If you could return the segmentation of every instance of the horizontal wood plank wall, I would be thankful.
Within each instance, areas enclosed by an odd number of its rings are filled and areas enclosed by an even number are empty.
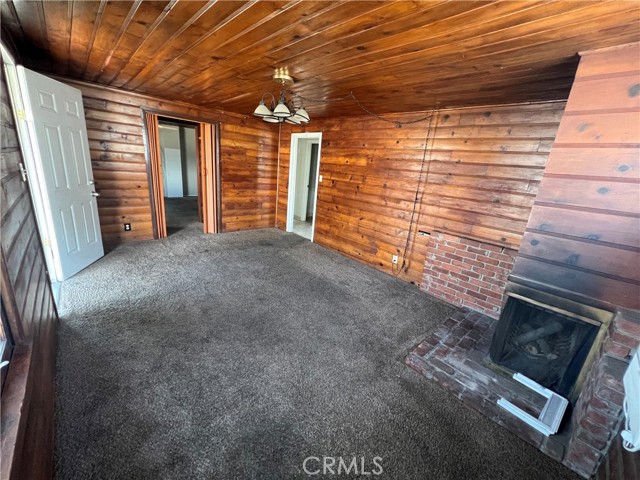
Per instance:
[[[421,199],[407,257],[407,267],[399,277],[419,284],[424,267],[427,239],[416,235],[418,229],[430,232],[439,231],[515,249],[519,247],[544,168],[564,107],[564,102],[545,103],[440,111],[434,124],[420,188]],[[362,116],[313,121],[305,130],[323,132],[320,173],[325,180],[319,184],[315,241],[384,271],[392,272],[391,255],[403,255],[429,125],[428,121],[407,125],[401,128],[374,118]],[[284,127],[281,142],[278,217],[278,227],[285,228],[286,220],[291,129]],[[417,114],[389,115],[389,119],[415,119]]]
[[[228,231],[273,227],[275,220],[275,207],[276,189],[278,128],[260,121],[251,119],[223,123],[221,127],[221,170],[222,208],[222,231]]]
[[[570,295],[578,295],[613,306],[640,309],[640,43],[612,50],[583,54],[577,74],[526,232],[523,244],[513,270],[513,278],[557,287]]]
[[[153,238],[153,232],[141,109],[149,109],[177,115],[221,123],[222,228],[226,231],[273,226],[275,210],[275,143],[278,135],[268,126],[252,117],[224,113],[192,105],[170,101],[60,78],[64,82],[82,91],[96,189],[100,194],[98,204],[103,240],[106,245],[115,245],[129,240]],[[132,231],[123,231],[124,222],[131,223]]]
[[[27,184],[22,181],[19,166],[23,161],[3,73],[0,84],[1,100],[1,230],[2,296],[15,346],[2,394],[2,440],[1,477],[9,479],[39,479],[52,478],[53,472],[54,393],[54,378],[57,314],[49,283],[41,244]],[[0,72],[4,71],[0,64]]]

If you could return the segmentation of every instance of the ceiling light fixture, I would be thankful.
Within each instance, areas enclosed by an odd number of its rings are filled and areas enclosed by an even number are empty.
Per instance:
[[[288,89],[286,85],[292,85],[295,81],[289,73],[287,67],[275,68],[273,80],[281,84],[281,88],[279,100],[270,92],[264,93],[259,104],[252,114],[269,123],[287,123],[295,125],[302,125],[310,123],[310,117],[304,106],[304,102],[330,104],[348,100],[352,101],[365,113],[382,121],[394,124],[398,129],[405,125],[421,122],[430,121],[433,116],[433,112],[418,118],[406,120],[389,119],[370,110],[361,103],[352,92],[345,96],[331,99],[314,99],[305,97]],[[270,100],[269,107],[264,99]],[[435,106],[434,111],[440,108]]]
[[[268,92],[263,94],[262,98],[258,106],[253,113],[254,115],[262,118],[264,122],[273,123],[282,123],[284,122],[296,125],[307,124],[310,120],[309,115],[304,107],[303,98],[287,89],[287,85],[294,83],[294,79],[289,73],[286,67],[276,68],[273,77],[274,80],[281,84],[281,88],[279,100],[277,102],[274,95]],[[271,101],[270,106],[265,103],[265,98],[269,99],[269,96]],[[287,94],[291,97],[287,100]]]

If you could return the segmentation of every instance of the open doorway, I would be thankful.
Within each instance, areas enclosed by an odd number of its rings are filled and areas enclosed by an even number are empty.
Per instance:
[[[202,228],[202,213],[199,207],[198,169],[197,142],[197,124],[159,117],[159,139],[162,168],[163,190],[167,235],[171,235],[192,225]]]
[[[154,238],[160,239],[194,224],[196,231],[200,226],[205,233],[218,233],[221,228],[220,203],[221,199],[220,178],[219,124],[213,123],[190,117],[184,118],[161,112],[144,111],[145,138]],[[193,182],[193,168],[197,179]],[[193,137],[195,141],[195,148],[192,141]]]
[[[287,218],[287,230],[312,241],[314,236],[317,196],[317,191],[319,179],[320,151],[322,133],[312,133],[292,134],[289,182],[289,192]]]

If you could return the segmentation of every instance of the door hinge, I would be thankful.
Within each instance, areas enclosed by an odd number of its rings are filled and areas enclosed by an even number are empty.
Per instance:
[[[23,182],[27,182],[27,172],[25,167],[23,163],[19,163],[19,168],[21,177]]]
[[[19,120],[25,120],[26,118],[26,114],[25,110],[19,109],[18,109],[16,113]]]

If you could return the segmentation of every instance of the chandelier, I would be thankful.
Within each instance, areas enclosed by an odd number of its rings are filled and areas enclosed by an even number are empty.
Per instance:
[[[275,69],[273,80],[281,84],[281,88],[279,102],[270,92],[264,93],[258,106],[253,113],[254,115],[262,118],[264,122],[273,123],[281,123],[285,122],[290,124],[299,125],[309,123],[310,117],[305,109],[302,97],[292,92],[286,88],[288,84],[294,84],[294,78],[289,75],[287,67]],[[265,102],[266,97],[269,101],[269,96],[271,102],[269,107]],[[287,100],[287,93],[291,95]]]

